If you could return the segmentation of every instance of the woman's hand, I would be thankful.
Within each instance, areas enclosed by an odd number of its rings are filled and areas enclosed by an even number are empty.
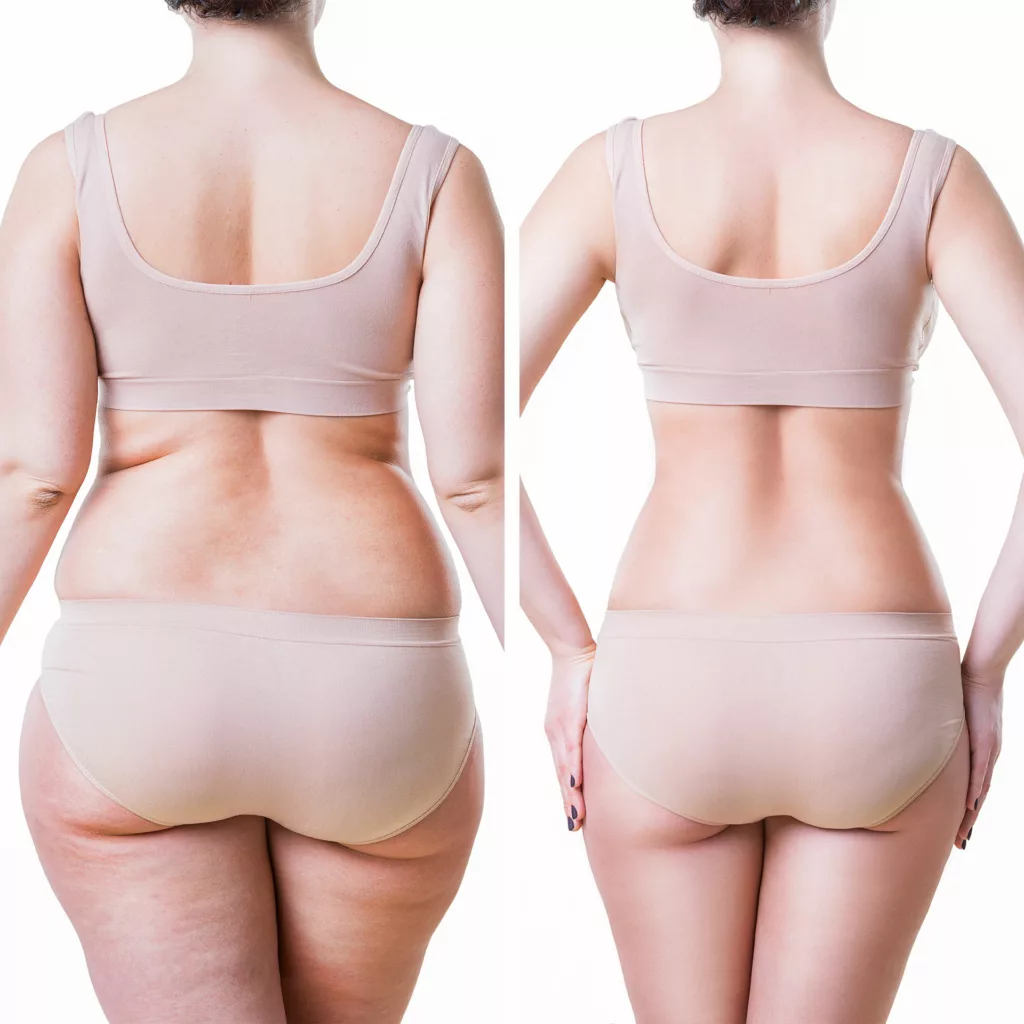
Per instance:
[[[571,653],[553,653],[552,677],[545,723],[545,729],[551,748],[563,800],[568,829],[573,832],[582,826],[585,816],[583,793],[582,741],[587,719],[589,681],[597,645],[592,644],[588,647]]]
[[[967,793],[966,812],[957,835],[956,845],[964,850],[973,831],[973,827],[990,788],[993,768],[1001,750],[1003,687],[1003,678],[983,679],[968,673],[965,668],[962,675],[965,710],[970,742],[970,779]]]

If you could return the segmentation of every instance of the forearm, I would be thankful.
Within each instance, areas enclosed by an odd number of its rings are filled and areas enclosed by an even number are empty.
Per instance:
[[[1024,482],[1022,484],[1010,529],[982,598],[964,658],[964,674],[981,681],[1001,681],[1012,658],[1024,641]]]
[[[16,473],[0,474],[0,641],[4,637],[37,575],[71,506],[74,495]]]
[[[500,642],[504,645],[504,509],[503,482],[493,481],[486,486],[442,499],[440,503],[442,515],[469,572],[471,579]]]
[[[523,610],[553,655],[570,655],[593,648],[594,642],[589,626],[577,600],[558,564],[543,533],[539,520],[522,484],[520,494],[520,599]]]

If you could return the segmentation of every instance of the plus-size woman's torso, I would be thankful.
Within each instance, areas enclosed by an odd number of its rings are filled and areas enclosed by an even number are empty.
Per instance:
[[[899,480],[911,375],[934,325],[935,306],[927,274],[923,229],[918,267],[905,258],[914,242],[911,220],[927,228],[928,181],[948,168],[950,142],[858,113],[837,117],[797,147],[754,128],[729,127],[700,107],[619,127],[624,180],[613,182],[620,264],[615,275],[624,317],[644,369],[656,450],[655,480],[620,563],[609,606],[733,612],[866,611],[936,611],[949,609],[942,582]],[[865,286],[863,307],[850,298],[855,274],[894,279],[892,298]],[[895,352],[877,351],[879,333],[896,330]],[[642,251],[643,267],[626,263]],[[809,372],[838,366],[843,374]],[[623,208],[636,214],[624,223]]]
[[[124,597],[243,605],[338,614],[405,617],[448,616],[459,611],[454,569],[438,529],[410,476],[404,391],[415,323],[415,291],[407,280],[385,290],[396,237],[405,231],[407,258],[414,260],[416,226],[399,222],[409,214],[413,172],[433,138],[327,87],[253,110],[220,110],[186,82],[81,125],[93,181],[87,224],[82,223],[83,278],[100,342],[99,360],[110,407],[101,409],[100,471],[61,557],[56,584],[61,598]],[[346,361],[355,343],[369,369],[340,396],[305,382]],[[205,402],[191,381],[174,391],[181,376],[202,377],[208,364],[231,380]],[[401,352],[382,353],[373,331],[395,321],[404,332]],[[250,389],[262,377],[275,377],[250,409],[238,387]],[[161,377],[159,395],[129,380],[140,368],[142,377]]]

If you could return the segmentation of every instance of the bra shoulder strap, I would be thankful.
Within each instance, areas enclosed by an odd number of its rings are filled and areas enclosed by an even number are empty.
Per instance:
[[[917,144],[917,150],[901,202],[898,217],[900,231],[923,253],[935,203],[945,181],[956,147],[956,142],[930,129],[920,132]]]
[[[607,128],[605,138],[606,162],[612,189],[612,204],[615,229],[617,264],[623,266],[631,253],[638,253],[651,244],[652,238],[648,223],[649,215],[645,208],[647,202],[646,179],[643,168],[642,139],[642,120],[631,116]]]
[[[64,130],[66,148],[69,162],[76,184],[76,197],[80,199],[89,178],[93,176],[92,172],[96,147],[96,115],[91,112],[84,112]]]
[[[406,234],[418,247],[421,253],[426,241],[427,228],[433,203],[445,179],[460,143],[451,136],[445,134],[432,125],[418,125],[413,127],[403,156],[405,166],[399,170],[401,178],[390,220],[400,222],[399,234]]]
[[[613,202],[617,210],[636,201],[637,190],[643,183],[640,179],[639,151],[641,122],[636,117],[629,117],[613,125],[606,130],[605,141],[606,162],[612,188]]]
[[[81,256],[83,264],[106,260],[117,253],[117,237],[114,230],[112,207],[110,196],[113,187],[105,152],[105,144],[101,132],[101,118],[90,111],[81,115],[64,130],[68,158],[75,182]]]

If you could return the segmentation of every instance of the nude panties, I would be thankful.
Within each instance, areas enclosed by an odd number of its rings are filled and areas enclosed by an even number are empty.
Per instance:
[[[393,619],[304,614],[207,605],[123,600],[67,600],[44,648],[40,692],[58,735],[79,767],[106,795],[141,817],[165,826],[209,822],[243,814],[265,816],[305,836],[352,845],[367,844],[399,833],[429,814],[451,790],[465,765],[476,729],[475,705],[455,618]]]
[[[819,827],[842,829],[881,825],[914,800],[939,773],[954,751],[964,723],[959,649],[949,615],[938,613],[872,613],[728,615],[637,610],[610,610],[602,626],[591,680],[588,727],[598,747],[625,781],[650,800],[684,817],[711,824],[740,824],[782,814]]]

